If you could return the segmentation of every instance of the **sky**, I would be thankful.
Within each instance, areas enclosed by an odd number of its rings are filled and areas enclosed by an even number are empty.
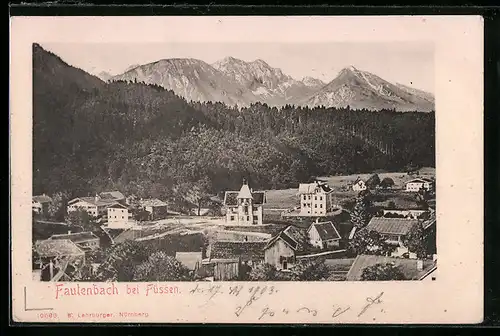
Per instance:
[[[403,42],[387,42],[381,41],[372,43],[356,42],[302,43],[275,43],[239,42],[199,43],[195,42],[185,43],[47,43],[41,43],[42,47],[60,56],[66,63],[94,74],[105,71],[113,75],[123,73],[130,65],[140,65],[170,58],[194,58],[202,60],[210,64],[229,56],[248,61],[262,59],[270,65],[299,80],[307,75],[328,82],[335,78],[339,71],[348,66],[353,66],[359,69],[373,73],[391,82],[395,82],[434,93],[434,45],[430,42],[411,41]]]

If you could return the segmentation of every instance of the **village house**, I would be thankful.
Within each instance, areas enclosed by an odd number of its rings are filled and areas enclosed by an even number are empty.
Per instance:
[[[300,229],[292,226],[289,226],[283,230],[271,239],[266,245],[264,249],[264,261],[279,270],[288,270],[296,264],[296,260],[297,254],[301,252],[302,246]]]
[[[37,195],[32,197],[32,209],[35,213],[40,214],[47,214],[49,205],[52,201],[52,199],[48,196],[44,194],[40,195]]]
[[[264,248],[267,243],[263,241],[256,242],[240,241],[212,241],[207,250],[208,259],[203,263],[213,265],[213,275],[215,281],[225,281],[238,279],[241,275],[240,273],[244,267],[250,268],[262,263],[264,260]]]
[[[420,221],[415,219],[399,218],[395,218],[373,217],[365,228],[367,231],[375,231],[379,233],[383,239],[385,239],[386,243],[396,246],[396,251],[391,255],[397,257],[401,256],[409,252],[410,258],[416,258],[416,256],[405,247],[403,241],[405,236],[412,230],[414,226],[419,225]]]
[[[66,273],[84,265],[85,261],[85,252],[69,239],[60,239],[52,240],[47,240],[39,241],[34,245],[38,260],[34,263],[39,266],[33,270],[40,281],[61,281],[70,280]]]
[[[352,190],[355,191],[363,191],[367,189],[366,183],[359,177],[353,182],[352,186]]]
[[[68,202],[67,211],[68,213],[82,209],[86,211],[89,215],[93,217],[97,217],[102,215],[106,215],[108,207],[115,204],[121,204],[116,201],[109,199],[102,199],[98,194],[94,197],[80,197],[72,199]]]
[[[333,207],[332,198],[332,194],[333,190],[325,183],[320,181],[317,181],[313,183],[302,184],[304,183],[299,184],[298,194],[300,198],[300,216],[323,216],[332,211]]]
[[[150,214],[150,220],[154,220],[162,218],[166,216],[167,212],[168,204],[158,199],[141,199],[139,202],[140,207],[146,211]]]
[[[114,201],[125,205],[126,203],[126,199],[124,194],[119,191],[108,191],[104,192],[101,192],[99,195],[102,200]]]
[[[431,191],[433,187],[434,182],[432,179],[426,178],[415,178],[405,183],[405,190],[408,192],[419,192],[422,188],[428,191]]]
[[[134,225],[134,224],[130,219],[131,214],[129,213],[128,208],[120,203],[113,203],[107,207],[107,213],[106,217],[107,223],[107,227],[113,229],[125,229],[130,227]]]
[[[341,237],[334,224],[330,221],[327,222],[317,222],[310,225],[307,232],[311,245],[315,246],[321,249],[325,249],[335,247],[339,247],[340,243]]]
[[[362,275],[365,268],[379,264],[391,264],[399,269],[404,275],[407,280],[421,280],[426,273],[430,271],[435,267],[435,263],[433,261],[429,260],[407,259],[373,255],[358,255],[355,259],[348,272],[346,277],[346,281],[362,281]]]
[[[263,205],[266,201],[266,196],[265,191],[254,191],[250,189],[246,181],[244,181],[240,191],[225,191],[224,206],[226,213],[226,222],[230,225],[263,225]]]
[[[47,240],[69,240],[75,244],[81,249],[86,252],[95,250],[100,248],[100,238],[95,235],[94,233],[90,232],[81,232],[73,233],[69,232],[66,234],[59,234],[53,235]]]

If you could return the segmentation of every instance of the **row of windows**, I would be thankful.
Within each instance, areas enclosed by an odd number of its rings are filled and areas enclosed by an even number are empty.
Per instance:
[[[311,203],[303,203],[303,207],[311,207]],[[318,204],[314,204],[314,208],[318,208]],[[319,208],[323,208],[323,204],[319,204]]]
[[[239,219],[244,222],[246,217],[246,221],[250,221],[250,216],[243,216]],[[235,221],[235,216],[230,216],[230,221]],[[253,221],[257,221],[258,220],[258,216],[253,216]]]
[[[311,195],[303,195],[303,199],[306,200],[306,199],[311,200]],[[314,200],[318,200],[318,196],[314,196]],[[324,198],[321,196],[319,196],[319,199],[320,201]]]
[[[112,217],[114,216],[109,216],[109,218],[115,218],[115,219],[118,217],[116,216]],[[121,216],[121,219],[124,219],[124,216]]]

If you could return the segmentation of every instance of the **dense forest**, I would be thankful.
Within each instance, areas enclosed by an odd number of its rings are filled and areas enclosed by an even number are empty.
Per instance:
[[[140,196],[169,198],[173,191],[196,189],[209,193],[238,188],[243,177],[247,178],[255,189],[283,188],[293,186],[314,176],[370,172],[376,170],[397,171],[411,163],[418,166],[435,166],[435,126],[434,113],[354,110],[317,107],[313,109],[290,106],[272,108],[264,104],[254,104],[247,108],[228,107],[221,103],[188,102],[175,94],[158,86],[127,82],[106,83],[97,78],[66,64],[58,57],[35,44],[33,48],[33,194],[65,192],[72,196],[92,194],[105,189],[117,189]]]

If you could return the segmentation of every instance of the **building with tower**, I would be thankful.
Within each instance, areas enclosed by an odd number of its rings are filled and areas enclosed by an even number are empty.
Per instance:
[[[265,191],[253,191],[249,186],[245,179],[240,191],[226,191],[224,199],[224,206],[226,214],[226,222],[230,225],[263,225],[263,205],[266,201],[266,196]]]

